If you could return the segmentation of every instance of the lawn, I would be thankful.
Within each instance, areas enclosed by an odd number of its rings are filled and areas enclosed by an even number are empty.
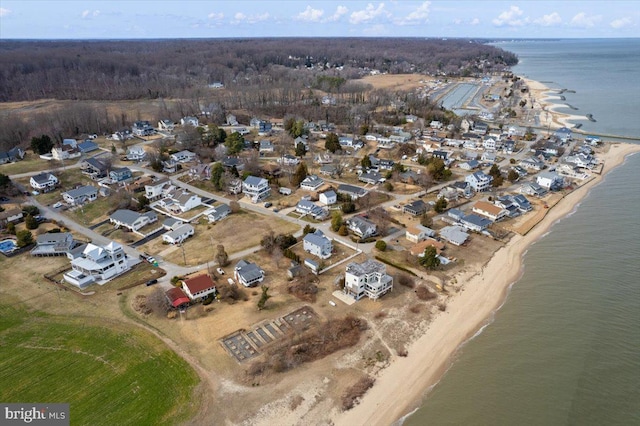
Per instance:
[[[30,172],[44,170],[48,170],[52,168],[58,167],[62,164],[56,161],[49,161],[41,159],[37,155],[30,152],[25,155],[23,160],[11,163],[0,165],[0,173],[10,175]]]
[[[0,305],[0,382],[11,385],[0,387],[0,400],[6,402],[70,402],[71,424],[111,425],[176,424],[194,415],[195,404],[191,403],[193,390],[199,381],[196,373],[181,359],[160,341],[143,330],[114,323],[29,312],[17,306]]]

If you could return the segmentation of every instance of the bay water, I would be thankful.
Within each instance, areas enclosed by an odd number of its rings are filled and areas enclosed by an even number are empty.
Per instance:
[[[524,274],[513,286],[505,303],[482,333],[465,344],[458,353],[451,368],[434,388],[426,394],[423,405],[403,422],[407,426],[430,425],[639,425],[640,418],[640,154],[630,156],[624,164],[610,173],[569,216],[556,223],[548,234],[530,247],[524,258]],[[566,94],[567,102],[580,109],[581,113],[592,113],[598,122],[584,124],[585,131],[640,137],[640,122],[637,118],[640,99],[640,40],[615,40],[573,40],[509,42],[497,45],[520,55],[521,63],[514,68],[514,73],[576,91]]]

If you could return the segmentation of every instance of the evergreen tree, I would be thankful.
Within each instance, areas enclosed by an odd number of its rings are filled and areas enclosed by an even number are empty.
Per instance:
[[[299,163],[292,177],[292,181],[293,185],[297,186],[308,176],[308,172],[307,168],[306,163],[302,162],[300,163]]]
[[[18,247],[24,247],[34,242],[32,233],[28,230],[21,230],[16,233]]]
[[[420,264],[427,269],[432,270],[436,268],[440,265],[440,260],[437,256],[437,251],[435,247],[431,246],[427,246],[425,249],[424,254],[419,260]]]
[[[361,161],[361,165],[364,171],[365,170],[371,168],[372,164],[369,155],[365,155],[362,159]]]
[[[39,137],[33,137],[31,140],[31,147],[34,152],[39,155],[45,154],[50,152],[54,146],[53,142],[49,136],[44,134]]]
[[[305,156],[306,152],[306,145],[301,142],[300,142],[296,145],[295,150],[295,155],[299,157],[301,157]]]
[[[341,150],[341,148],[337,134],[333,133],[329,133],[325,141],[325,149],[326,149],[332,153],[334,153],[339,150]]]
[[[224,188],[223,182],[224,172],[224,168],[220,162],[215,162],[211,168],[211,181],[215,189],[219,191]]]
[[[441,198],[438,198],[434,205],[434,210],[438,213],[443,213],[446,209],[448,204],[445,198],[443,197],[439,197]]]
[[[331,229],[335,232],[338,231],[343,224],[343,218],[341,213],[337,211],[334,211],[332,217],[331,225]]]
[[[241,134],[237,132],[233,132],[225,138],[225,142],[224,143],[227,148],[227,152],[230,156],[238,153],[243,150],[244,144],[244,139]]]
[[[35,217],[30,214],[28,214],[25,219],[25,224],[26,228],[30,230],[37,229],[39,225],[37,219],[36,221]]]

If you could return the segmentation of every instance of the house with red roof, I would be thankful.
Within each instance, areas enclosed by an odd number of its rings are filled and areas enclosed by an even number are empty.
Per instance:
[[[191,300],[202,299],[206,298],[209,294],[215,294],[216,290],[215,283],[209,275],[205,274],[186,279],[181,281],[181,286],[185,293]]]
[[[175,287],[165,292],[165,294],[169,302],[174,308],[178,308],[185,305],[189,304],[191,300],[189,298],[182,289],[183,288]]]

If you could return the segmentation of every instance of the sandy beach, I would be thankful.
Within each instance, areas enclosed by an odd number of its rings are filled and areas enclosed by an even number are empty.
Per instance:
[[[600,156],[605,162],[603,173],[566,196],[550,211],[544,219],[525,236],[515,235],[506,246],[497,251],[482,271],[458,277],[458,282],[463,284],[463,290],[449,301],[446,312],[437,316],[425,334],[410,346],[407,358],[395,357],[391,365],[381,373],[374,386],[364,397],[360,404],[348,412],[341,413],[333,419],[336,425],[390,425],[417,407],[428,389],[437,383],[450,365],[458,348],[489,322],[493,314],[504,302],[510,286],[518,280],[522,272],[522,258],[528,247],[544,235],[559,220],[568,215],[588,193],[591,188],[599,183],[609,171],[623,163],[627,155],[640,151],[640,145],[626,144],[613,144],[608,151]]]
[[[571,121],[580,120],[588,120],[587,116],[567,113],[559,110],[567,109],[568,107],[550,101],[561,99],[559,94],[553,92],[553,90],[540,82],[521,77],[528,87],[533,101],[533,108],[540,111],[539,117],[541,126],[547,126],[551,128],[567,127],[571,128],[575,124]]]

